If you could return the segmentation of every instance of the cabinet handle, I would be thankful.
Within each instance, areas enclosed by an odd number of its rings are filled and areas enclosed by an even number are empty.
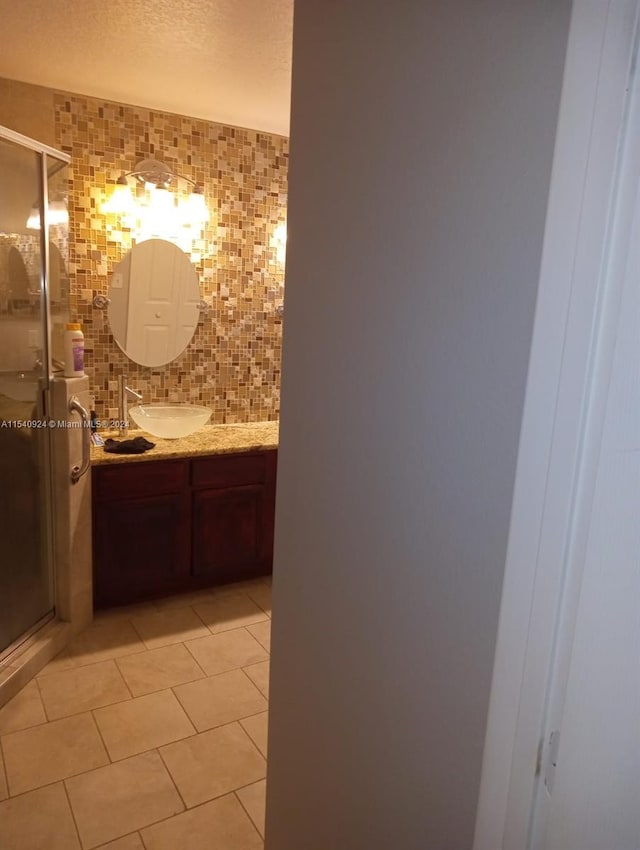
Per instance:
[[[71,470],[70,477],[72,484],[77,483],[82,476],[88,471],[90,464],[90,425],[89,416],[87,411],[80,402],[77,396],[72,396],[69,401],[69,412],[77,412],[80,416],[82,423],[82,461],[80,466],[74,465]]]

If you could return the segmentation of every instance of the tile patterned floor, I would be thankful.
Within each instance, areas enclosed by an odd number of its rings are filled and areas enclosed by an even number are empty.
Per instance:
[[[97,614],[96,621],[0,711],[0,801],[1,847],[10,850],[212,850],[263,850],[271,600],[270,580],[264,579]]]

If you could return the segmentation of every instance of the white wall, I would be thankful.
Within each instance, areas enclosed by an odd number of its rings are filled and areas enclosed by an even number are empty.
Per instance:
[[[518,443],[570,7],[569,0],[516,3],[511,0],[408,0],[394,5],[380,0],[307,0],[296,5],[285,334],[277,515],[267,832],[267,850],[375,850],[381,848],[464,850],[471,847]]]

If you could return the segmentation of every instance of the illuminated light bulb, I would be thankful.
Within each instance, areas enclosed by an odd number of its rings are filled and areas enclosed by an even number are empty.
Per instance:
[[[67,224],[69,220],[67,205],[63,199],[56,201],[52,201],[49,205],[47,219],[48,226],[53,226]],[[38,204],[34,203],[26,223],[27,229],[34,230],[40,230],[41,225],[40,218],[40,213]]]
[[[202,191],[199,187],[196,187],[187,200],[182,206],[181,217],[184,225],[196,225],[203,224],[209,221],[210,217],[209,211]]]
[[[164,237],[173,235],[177,225],[174,195],[167,189],[163,187],[154,187],[150,193],[150,202],[148,208],[144,211],[143,222],[145,231],[154,236]]]
[[[136,212],[136,205],[125,177],[122,174],[118,179],[111,196],[102,206],[102,213],[113,214],[123,216],[133,216]]]

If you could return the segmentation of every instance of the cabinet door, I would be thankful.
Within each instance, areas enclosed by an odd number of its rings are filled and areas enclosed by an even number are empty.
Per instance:
[[[97,606],[117,604],[148,596],[150,590],[161,591],[163,586],[169,586],[188,573],[189,555],[188,511],[185,511],[185,497],[181,494],[168,494],[100,503],[94,516],[94,595]]]
[[[267,572],[264,561],[264,488],[261,484],[233,488],[195,491],[193,505],[193,575],[198,576],[210,576],[213,582],[236,581]]]

